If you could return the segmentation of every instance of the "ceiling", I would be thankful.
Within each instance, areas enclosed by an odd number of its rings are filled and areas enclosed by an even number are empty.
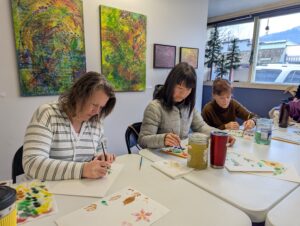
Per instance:
[[[267,5],[276,3],[281,2],[286,2],[286,0],[209,0],[208,14],[208,18],[213,17],[234,13],[241,11],[246,10],[257,8]]]

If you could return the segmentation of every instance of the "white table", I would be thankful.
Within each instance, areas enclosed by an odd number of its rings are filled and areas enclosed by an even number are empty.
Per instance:
[[[271,210],[269,212],[267,215],[266,224],[264,225],[269,226],[299,226],[300,224],[299,208],[300,204],[300,188],[298,188],[294,191],[276,206]]]
[[[214,169],[209,167],[208,169],[199,171],[194,171],[184,177],[187,180],[192,183],[209,192],[219,198],[235,206],[246,213],[250,217],[253,222],[263,222],[266,218],[267,212],[299,185],[297,183],[243,173],[231,173],[224,169]],[[237,140],[233,147],[229,149],[239,151],[243,151],[253,153],[260,159],[272,160],[294,164],[298,171],[300,175],[300,146],[283,142],[272,140],[270,145],[260,145],[253,142],[253,140],[247,140],[243,138],[237,138]],[[143,152],[150,160],[154,161],[158,160],[156,156],[152,154],[150,150],[144,149]],[[154,152],[161,157],[168,158],[175,158],[168,155],[158,154],[160,152]]]
[[[193,226],[206,225],[221,226],[225,225],[236,226],[250,226],[251,222],[248,216],[241,211],[234,207],[182,179],[173,180],[152,167],[150,161],[144,159],[141,170],[139,168],[140,156],[132,154],[118,157],[116,162],[124,164],[124,168],[111,188],[108,193],[111,194],[129,185],[132,186],[146,195],[162,204],[171,210],[168,214],[153,224],[155,226],[169,226],[167,225],[178,226],[186,225]],[[59,212],[56,214],[24,225],[29,226],[55,226],[54,220],[59,217],[78,209],[93,202],[95,198],[56,195]]]

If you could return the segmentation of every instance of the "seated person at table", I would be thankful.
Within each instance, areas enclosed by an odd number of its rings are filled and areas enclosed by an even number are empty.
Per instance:
[[[116,100],[114,92],[112,88],[103,76],[96,72],[88,72],[76,81],[68,92],[62,94],[56,102],[41,105],[35,112],[27,128],[25,138],[23,149],[23,166],[26,177],[47,180],[61,180],[87,178],[99,178],[105,176],[110,165],[116,157],[112,154],[103,155],[102,146],[106,147],[106,144],[103,145],[103,119],[110,114],[114,107]]]
[[[213,100],[205,105],[202,111],[202,116],[205,122],[209,125],[217,128],[222,130],[226,129],[231,130],[235,130],[239,129],[240,124],[236,121],[238,117],[243,120],[244,129],[247,130],[252,129],[255,125],[256,119],[254,114],[249,111],[237,101],[232,98],[232,87],[229,81],[223,79],[217,78],[213,83],[212,90],[212,94]]]
[[[195,106],[196,90],[196,73],[193,67],[185,63],[179,63],[170,72],[162,88],[159,90],[154,98],[145,109],[144,116],[138,140],[139,145],[144,148],[161,148],[167,146],[180,146],[180,141],[187,138],[190,128],[191,128],[193,132],[200,132],[209,135],[214,128],[207,125],[203,120],[201,116],[194,107]],[[231,145],[234,143],[234,138],[230,137],[229,141]]]

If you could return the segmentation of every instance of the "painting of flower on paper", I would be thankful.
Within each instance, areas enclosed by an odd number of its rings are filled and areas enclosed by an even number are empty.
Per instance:
[[[105,6],[100,6],[100,22],[101,44],[101,71],[113,85],[116,91],[145,91],[146,67],[146,16],[139,14]]]
[[[67,215],[57,219],[56,222],[59,226],[88,225],[89,226],[107,225],[132,226],[148,226],[152,224],[168,213],[170,209],[168,209],[159,203],[146,196],[140,192],[131,187],[127,187],[113,194],[103,198],[96,202]]]
[[[57,95],[68,89],[72,84],[74,80],[84,73],[86,69],[84,39],[82,0],[12,0],[12,9],[16,51],[17,61],[19,72],[19,77],[21,96]]]

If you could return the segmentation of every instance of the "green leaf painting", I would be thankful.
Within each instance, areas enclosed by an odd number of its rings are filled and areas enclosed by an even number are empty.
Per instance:
[[[139,14],[105,6],[100,6],[100,20],[101,42],[101,60],[102,64],[101,68],[103,73],[114,87],[116,91],[145,91],[146,67],[146,16]]]
[[[12,0],[13,23],[14,25],[17,62],[19,70],[21,96],[56,95],[62,93],[72,85],[73,81],[86,71],[83,21],[82,4],[82,0]]]

